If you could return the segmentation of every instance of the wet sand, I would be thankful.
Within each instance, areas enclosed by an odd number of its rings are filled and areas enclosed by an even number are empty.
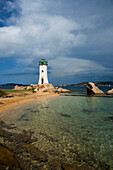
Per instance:
[[[55,93],[43,93],[39,94],[35,93],[36,94],[31,94],[23,96],[16,96],[12,97],[0,98],[0,114],[4,113],[3,112],[8,110],[12,108],[20,105],[34,100],[39,99],[39,100],[42,99],[50,97],[59,96],[59,94]]]

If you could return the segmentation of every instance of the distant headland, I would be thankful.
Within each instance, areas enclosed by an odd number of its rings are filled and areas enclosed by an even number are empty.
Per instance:
[[[9,83],[5,84],[0,84],[0,89],[14,89],[15,85],[22,86],[28,86],[28,84],[24,84],[12,83]],[[99,82],[94,82],[96,86],[113,86],[113,82],[109,81],[105,82],[97,81]],[[68,85],[64,84],[56,85],[59,86],[63,87],[72,86],[76,86],[74,87],[79,86],[87,86],[88,84],[88,82],[83,82],[76,84],[72,84]]]
[[[99,82],[94,82],[96,86],[113,86],[113,82],[109,81],[105,82],[97,81]],[[64,87],[71,86],[76,86],[74,87],[79,86],[87,86],[88,84],[88,82],[82,82],[77,84],[73,84],[67,85],[63,84],[57,85],[60,86]]]
[[[8,83],[6,84],[0,84],[0,89],[14,89],[15,85],[22,86],[29,86],[26,84],[27,85],[23,84],[13,83]]]

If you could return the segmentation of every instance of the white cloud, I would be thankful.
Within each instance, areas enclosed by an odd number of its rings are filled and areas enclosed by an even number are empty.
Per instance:
[[[20,0],[20,5],[22,9],[22,13],[23,15],[27,15],[28,14],[29,15],[31,13],[39,13],[39,12],[44,10],[45,8],[42,1],[40,0],[32,0],[34,1],[30,0]]]
[[[82,72],[83,74],[83,72],[92,73],[97,73],[97,74],[101,72],[107,72],[110,70],[92,61],[88,60],[81,59],[75,58],[60,57],[49,61],[49,65],[53,67],[52,68],[51,77],[66,77],[77,74]]]
[[[19,35],[20,31],[21,31],[19,27],[14,26],[10,26],[8,27],[1,27],[0,30],[0,39],[1,45],[5,45],[5,43],[19,43],[20,42],[20,38]]]
[[[22,15],[17,19],[15,24],[14,26],[2,27],[0,29],[0,51],[2,55],[0,55],[0,57],[7,57],[11,55],[16,56],[20,56],[19,59],[17,57],[17,61],[26,62],[32,62],[33,59],[37,56],[41,57],[46,56],[48,57],[46,58],[51,58],[58,57],[61,53],[65,54],[70,51],[71,53],[71,48],[79,46],[81,46],[85,43],[86,37],[85,35],[80,32],[79,31],[79,24],[74,21],[72,21],[60,15],[52,15],[42,11],[46,10],[46,6],[44,6],[44,2],[40,1],[22,0],[24,1],[20,1],[21,3]],[[14,16],[12,16],[9,20],[9,22],[15,21]],[[79,32],[75,34],[73,32],[76,30]]]

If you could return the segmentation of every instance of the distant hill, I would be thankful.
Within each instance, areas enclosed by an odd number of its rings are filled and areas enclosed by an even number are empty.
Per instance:
[[[94,83],[98,86],[113,86],[113,82],[96,82]]]
[[[95,85],[100,86],[113,86],[113,82],[95,82],[94,81]],[[63,85],[64,84],[60,85],[58,85],[63,87],[72,86],[87,86],[88,84],[88,82],[82,82],[77,84]]]
[[[8,83],[6,84],[0,84],[0,89],[12,89],[16,86],[14,85],[23,86],[29,86],[26,84],[27,85],[13,83]],[[88,82],[82,82],[77,84],[63,85],[65,84],[57,85],[63,87],[72,86],[76,86],[74,87],[79,86],[87,86],[88,84]],[[96,82],[94,83],[98,86],[113,86],[113,82]]]
[[[27,85],[20,84],[12,83],[8,83],[6,84],[2,84],[0,85],[0,89],[12,89],[16,86],[14,85],[23,86],[29,86]]]

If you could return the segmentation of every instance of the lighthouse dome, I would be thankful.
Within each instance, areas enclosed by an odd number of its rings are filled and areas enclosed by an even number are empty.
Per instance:
[[[48,63],[49,62],[45,61],[45,59],[41,59],[41,61],[39,61],[39,65],[48,65]]]

